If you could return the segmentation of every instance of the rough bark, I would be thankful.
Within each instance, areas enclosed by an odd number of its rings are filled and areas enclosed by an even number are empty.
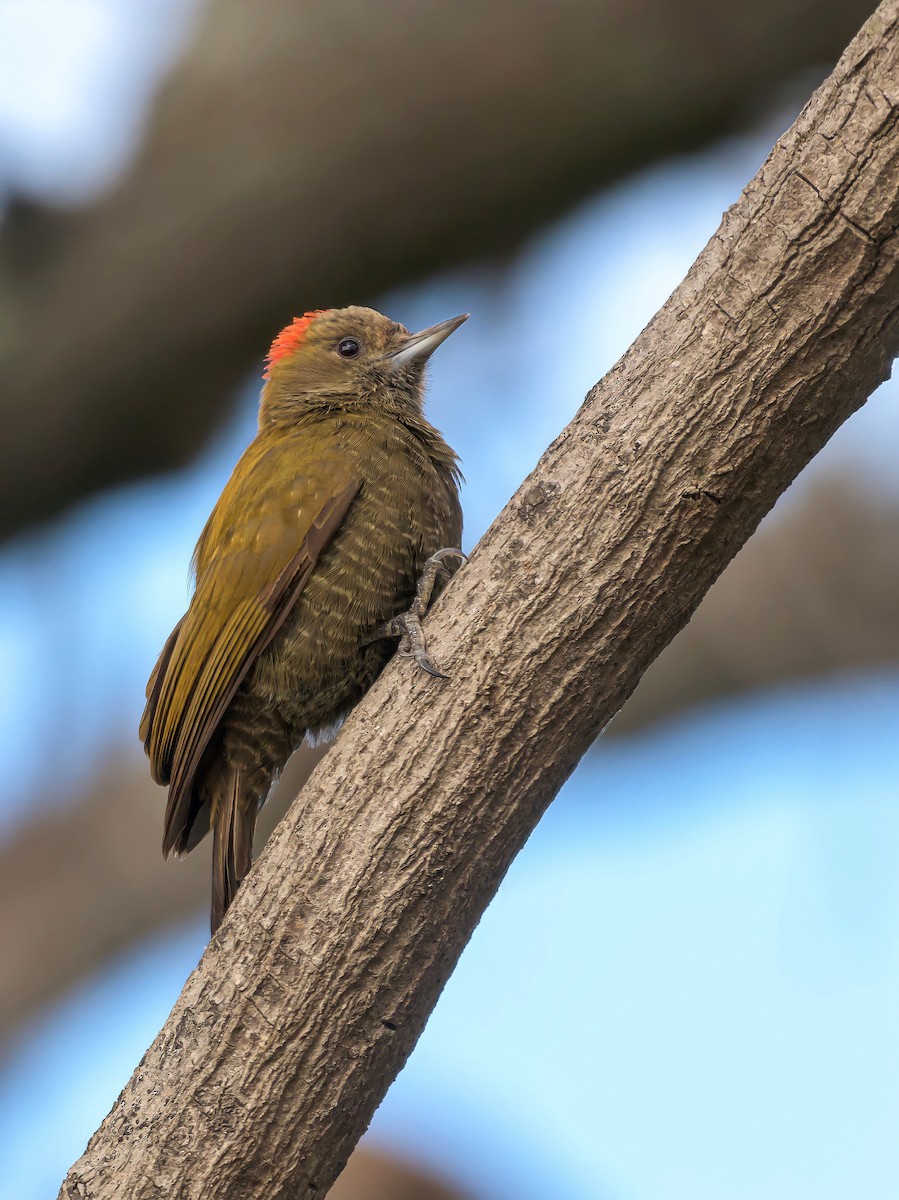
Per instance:
[[[654,663],[611,727],[610,736],[626,733],[702,701],[803,678],[899,664],[899,626],[895,612],[899,583],[899,508],[881,508],[836,477],[819,483],[805,494],[803,502],[757,533],[705,597],[694,619]],[[143,756],[123,757],[104,762],[80,793],[49,802],[44,795],[22,806],[36,816],[0,846],[0,912],[17,912],[17,920],[0,922],[0,1048],[24,1020],[113,955],[175,921],[205,913],[210,862],[203,850],[178,863],[164,862],[158,850],[164,794],[150,781]],[[322,754],[303,746],[262,813],[256,844],[260,847]]]
[[[508,865],[575,764],[787,484],[884,377],[899,346],[899,135],[895,94],[899,77],[899,0],[885,0],[732,209],[679,288],[584,404],[488,532],[429,622],[430,649],[453,677],[441,686],[396,659],[360,706],[273,836],[162,1030],[61,1190],[64,1197],[323,1197],[413,1045],[454,964]]]
[[[163,94],[140,161],[113,196],[80,216],[21,215],[7,223],[0,250],[0,538],[106,485],[185,462],[219,421],[224,404],[274,333],[296,311],[363,299],[441,267],[506,250],[539,223],[621,173],[731,128],[753,99],[805,66],[831,62],[869,10],[868,0],[757,0],[751,5],[705,0],[471,0],[467,3],[388,3],[209,0],[196,44]]]

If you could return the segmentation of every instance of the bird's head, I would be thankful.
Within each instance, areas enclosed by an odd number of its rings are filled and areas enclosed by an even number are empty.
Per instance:
[[[414,334],[382,314],[366,307],[351,307],[310,312],[293,320],[273,341],[266,362],[265,383],[260,408],[260,425],[291,420],[310,408],[347,409],[372,406],[400,413],[411,405],[419,414],[422,408],[424,368],[431,353],[467,319],[467,314],[455,317]]]

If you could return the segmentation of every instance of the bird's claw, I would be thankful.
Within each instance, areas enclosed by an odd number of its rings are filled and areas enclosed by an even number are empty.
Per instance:
[[[450,677],[440,670],[427,653],[420,617],[416,611],[413,609],[394,618],[387,624],[392,635],[401,634],[399,653],[402,657],[412,658],[421,669],[436,678],[447,680]]]
[[[468,556],[459,548],[451,547],[446,547],[432,554],[426,562],[426,566],[430,563],[438,563],[442,571],[447,571],[443,564],[444,559],[453,557],[459,559],[461,565],[466,564],[469,560]]]
[[[424,649],[417,652],[407,645],[405,637],[398,651],[400,657],[413,659],[422,670],[436,678],[444,680],[448,680],[450,676],[440,670]]]
[[[447,547],[438,551],[427,559],[417,584],[415,598],[410,609],[386,622],[369,641],[382,637],[401,636],[399,654],[403,657],[412,658],[421,669],[436,678],[445,680],[451,678],[439,669],[427,653],[421,622],[427,611],[436,581],[440,574],[451,574],[444,560],[450,558],[458,558],[462,564],[469,560],[459,548]]]

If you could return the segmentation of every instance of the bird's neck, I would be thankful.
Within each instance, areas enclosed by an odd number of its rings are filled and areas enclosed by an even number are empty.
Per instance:
[[[289,422],[285,420],[260,422],[259,436],[263,438],[288,436],[300,439],[324,434],[352,445],[357,452],[360,447],[388,446],[396,443],[398,435],[426,457],[446,480],[457,485],[461,480],[458,457],[439,432],[422,414],[409,405],[382,408],[330,406],[313,404],[298,412],[294,410]]]

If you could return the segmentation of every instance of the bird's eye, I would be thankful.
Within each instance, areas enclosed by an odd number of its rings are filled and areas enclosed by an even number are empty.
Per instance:
[[[357,357],[361,349],[360,343],[355,338],[344,338],[337,344],[337,350],[340,356],[348,359]]]

